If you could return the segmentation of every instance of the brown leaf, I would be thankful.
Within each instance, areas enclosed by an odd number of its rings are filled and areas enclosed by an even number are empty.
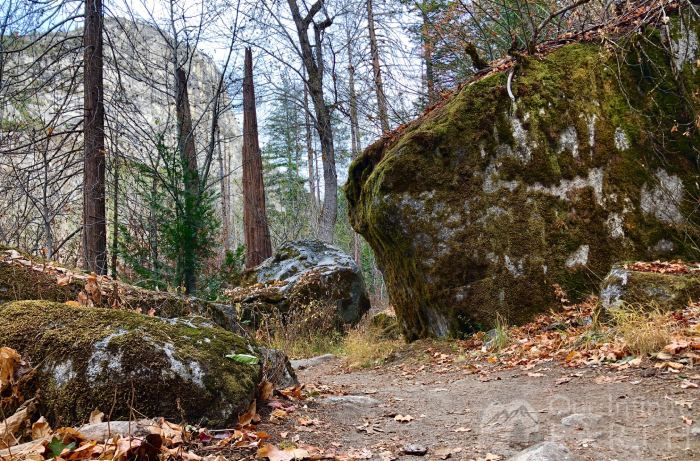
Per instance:
[[[58,286],[65,286],[69,284],[71,282],[72,278],[70,274],[66,275],[60,276],[57,277],[57,282],[56,282]]]
[[[104,413],[100,411],[100,410],[96,408],[96,409],[92,411],[89,417],[89,424],[95,424],[100,423],[103,421]]]
[[[254,399],[251,403],[246,412],[240,415],[239,414],[238,424],[242,426],[246,426],[252,423],[256,419],[257,415],[256,400]]]
[[[262,402],[269,401],[273,395],[274,387],[270,381],[264,380],[258,385],[258,391],[259,397]]]
[[[53,433],[49,424],[42,415],[36,422],[32,424],[31,431],[31,435],[33,440],[41,439],[49,436]]]
[[[0,347],[0,391],[4,390],[15,383],[14,376],[15,372],[21,363],[21,357],[19,353],[13,349],[8,347]]]
[[[0,449],[7,448],[17,444],[22,431],[29,425],[30,418],[34,411],[35,405],[33,401],[30,401],[18,410],[11,416],[0,423]]]
[[[302,460],[310,457],[309,453],[307,450],[299,448],[291,448],[282,450],[271,444],[265,444],[258,449],[257,454],[257,458],[266,458],[270,461],[283,461]]]

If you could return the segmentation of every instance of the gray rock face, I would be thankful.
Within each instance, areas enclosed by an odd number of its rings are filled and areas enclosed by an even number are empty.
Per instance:
[[[79,307],[43,301],[21,301],[0,305],[0,343],[15,349],[33,366],[39,367],[33,381],[27,385],[41,392],[40,409],[54,427],[81,424],[96,407],[111,414],[112,419],[127,419],[133,415],[132,408],[143,415],[190,422],[218,426],[235,423],[239,413],[249,406],[261,377],[261,360],[256,364],[243,363],[225,356],[235,354],[258,355],[247,340],[214,325],[202,317],[163,319],[120,310]]]
[[[275,310],[284,314],[312,305],[329,306],[335,310],[339,322],[343,324],[355,324],[370,309],[368,294],[360,270],[351,257],[338,248],[319,241],[311,240],[300,240],[282,244],[273,256],[254,269],[244,275],[243,286],[227,292],[235,303],[240,303],[244,309],[267,311]]]
[[[278,388],[282,389],[295,386],[299,384],[293,365],[284,352],[276,349],[261,348],[259,348],[264,360],[263,371],[264,378]]]
[[[600,296],[602,310],[616,309],[627,305],[652,309],[671,310],[683,308],[687,303],[700,297],[700,270],[696,267],[686,266],[687,270],[683,273],[667,273],[636,270],[632,267],[615,266],[604,279],[601,285]]]
[[[523,451],[508,459],[508,461],[575,461],[576,459],[567,447],[561,444],[550,442],[542,442]]]

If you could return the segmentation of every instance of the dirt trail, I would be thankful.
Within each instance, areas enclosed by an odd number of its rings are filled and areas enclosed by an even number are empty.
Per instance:
[[[417,459],[401,452],[408,442],[429,448],[425,459],[442,459],[451,451],[450,460],[485,459],[505,459],[543,440],[562,443],[580,460],[700,460],[700,390],[696,388],[681,388],[684,376],[654,369],[653,365],[620,371],[603,368],[566,368],[554,360],[546,366],[525,371],[518,368],[477,374],[469,372],[469,366],[458,362],[443,364],[431,360],[431,352],[415,351],[394,362],[374,369],[347,372],[341,359],[334,359],[298,371],[300,380],[310,389],[319,389],[322,393],[284,423],[264,429],[290,441],[357,453],[386,461],[395,457],[401,460]],[[307,426],[299,425],[299,418],[318,420]],[[396,415],[413,417],[409,422],[397,422]]]

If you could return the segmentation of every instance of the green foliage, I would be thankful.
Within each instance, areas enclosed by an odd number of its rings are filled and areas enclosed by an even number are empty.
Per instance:
[[[124,225],[120,228],[120,253],[130,270],[131,283],[153,289],[184,288],[186,271],[201,274],[205,264],[213,255],[220,222],[214,206],[216,195],[211,190],[203,188],[194,193],[184,186],[191,180],[180,156],[164,144],[162,135],[156,145],[158,159],[162,162],[156,167],[136,162],[132,163],[129,179],[133,184],[133,197],[145,206],[147,224],[139,229]],[[204,283],[201,296],[207,298],[219,287],[218,279],[212,284],[200,277]]]
[[[234,362],[252,365],[257,365],[259,362],[259,358],[253,355],[247,354],[229,354],[224,356]]]
[[[262,152],[268,223],[274,248],[285,241],[298,239],[308,235],[312,230],[311,198],[306,187],[307,179],[305,175],[308,168],[303,110],[297,105],[296,96],[302,90],[287,78],[283,78],[282,87],[273,111],[266,120],[265,133],[269,139]]]
[[[64,444],[58,437],[54,436],[47,446],[52,454],[52,458],[59,458],[62,452],[67,449],[67,450],[72,451],[76,446],[75,442],[71,442],[70,444]]]

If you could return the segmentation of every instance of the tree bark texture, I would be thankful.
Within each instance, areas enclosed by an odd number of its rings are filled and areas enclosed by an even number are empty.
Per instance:
[[[390,129],[387,108],[387,102],[384,90],[382,78],[378,44],[376,36],[376,31],[374,19],[373,5],[372,0],[367,0],[367,13],[368,27],[370,42],[370,52],[372,60],[372,64],[375,89],[377,99],[378,115],[383,133],[387,133]]]
[[[322,54],[321,31],[331,25],[332,21],[327,19],[318,24],[314,22],[314,16],[322,9],[323,1],[319,0],[310,7],[306,16],[302,17],[296,0],[287,0],[296,28],[299,41],[301,56],[307,76],[306,82],[313,105],[316,118],[316,127],[320,140],[323,171],[323,200],[319,220],[319,239],[328,242],[332,242],[334,229],[337,218],[337,177],[335,161],[334,144],[330,110],[325,103],[323,85],[323,59]],[[309,38],[309,27],[313,23],[315,44],[312,48]]]
[[[84,47],[84,156],[83,207],[83,248],[85,269],[100,274],[106,274],[106,248],[107,244],[105,190],[105,156],[104,127],[103,44],[102,32],[103,28],[103,13],[102,0],[85,0],[85,25],[83,41]]]
[[[246,48],[245,54],[243,92],[243,147],[242,151],[243,171],[244,219],[244,236],[246,248],[246,268],[253,268],[272,255],[271,240],[267,220],[264,187],[262,169],[262,161],[258,138],[258,133],[252,65],[252,53],[250,48]]]
[[[187,79],[186,72],[179,66],[175,71],[176,93],[176,111],[178,134],[178,148],[182,165],[184,185],[183,222],[187,242],[183,242],[180,269],[186,294],[192,295],[196,294],[196,267],[197,259],[195,242],[198,236],[197,210],[200,197],[198,167],[193,127],[188,96]]]

